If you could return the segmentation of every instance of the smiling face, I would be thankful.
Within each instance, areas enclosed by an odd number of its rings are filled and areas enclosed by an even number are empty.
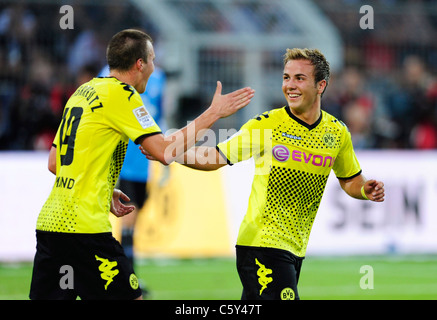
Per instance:
[[[321,95],[326,85],[326,81],[322,80],[316,83],[314,75],[314,67],[309,60],[300,59],[298,60],[291,60],[286,63],[284,67],[282,89],[285,97],[292,112],[297,115],[320,109],[320,103]]]

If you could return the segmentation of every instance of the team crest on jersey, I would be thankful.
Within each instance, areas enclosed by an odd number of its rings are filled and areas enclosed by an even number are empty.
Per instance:
[[[336,139],[335,135],[329,132],[327,132],[323,135],[322,140],[323,142],[326,146],[331,148],[335,146]]]
[[[155,123],[152,117],[146,109],[145,106],[141,106],[133,110],[133,112],[136,118],[142,127],[144,129],[145,129],[154,125]]]

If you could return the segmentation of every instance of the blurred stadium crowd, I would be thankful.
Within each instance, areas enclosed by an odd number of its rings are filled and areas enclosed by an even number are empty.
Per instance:
[[[322,100],[322,108],[343,120],[349,126],[356,148],[419,149],[437,149],[437,11],[436,1],[402,0],[364,1],[357,0],[314,0],[339,29],[344,43],[344,66],[341,71],[334,74],[328,89]],[[77,86],[98,73],[104,65],[106,43],[115,32],[127,27],[141,27],[153,36],[159,36],[157,27],[139,14],[132,4],[102,6],[98,4],[74,4],[74,29],[67,32],[59,27],[59,4],[16,1],[5,3],[0,1],[0,150],[47,150],[50,146],[60,120],[64,104]],[[375,15],[375,30],[361,30],[357,21],[362,17],[358,10],[362,4],[374,5]],[[210,28],[223,28],[223,24],[215,21]],[[277,19],[272,19],[272,26],[281,26]],[[271,17],[281,17],[278,12]],[[214,21],[209,18],[198,21]]]

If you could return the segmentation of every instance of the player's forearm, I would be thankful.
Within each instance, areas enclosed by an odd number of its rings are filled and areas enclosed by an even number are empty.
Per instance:
[[[205,132],[201,133],[206,129],[209,129],[218,119],[227,117],[233,114],[250,103],[251,99],[254,95],[254,91],[249,87],[237,90],[225,95],[221,94],[222,85],[218,80],[216,90],[211,104],[209,108],[192,122],[185,127],[179,130],[164,139],[161,135],[154,139],[144,139],[145,142],[141,143],[144,150],[157,160],[164,164],[169,164],[174,161],[182,155],[189,149],[194,146],[197,141],[202,137]],[[159,143],[157,146],[155,142]],[[147,143],[148,140],[151,144]]]
[[[200,147],[195,147],[190,149],[182,156],[177,159],[176,158],[176,162],[193,169],[204,171],[211,171],[216,170],[223,166],[227,164],[225,160],[220,156],[215,148],[211,147],[206,147],[202,146]]]
[[[166,137],[165,140],[169,141],[166,147],[164,158],[166,163],[170,163],[178,159],[180,161],[184,154],[198,142],[206,132],[219,118],[218,116],[208,109],[193,121],[183,128]]]
[[[356,199],[366,200],[365,199],[361,193],[361,189],[365,183],[366,179],[362,174],[358,176],[351,179],[345,179],[339,180],[342,188],[348,195]]]

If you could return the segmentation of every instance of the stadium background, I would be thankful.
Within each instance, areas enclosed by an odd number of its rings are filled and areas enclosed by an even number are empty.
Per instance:
[[[237,130],[246,120],[265,110],[285,105],[281,90],[283,53],[287,47],[317,47],[325,53],[332,66],[333,75],[321,107],[341,119],[348,125],[365,175],[383,180],[386,184],[387,196],[384,204],[374,204],[347,199],[331,175],[313,230],[300,284],[303,298],[326,299],[344,298],[359,299],[377,298],[392,299],[437,298],[437,216],[437,171],[437,126],[436,122],[437,94],[437,5],[435,1],[396,0],[374,1],[346,0],[314,1],[280,0],[195,0],[67,1],[2,1],[0,6],[0,193],[0,299],[26,299],[35,244],[34,228],[37,215],[53,184],[53,177],[47,170],[47,155],[65,102],[82,79],[98,72],[105,65],[104,54],[107,41],[118,30],[129,27],[141,27],[155,38],[156,64],[166,72],[165,115],[168,128],[179,128],[202,111],[212,97],[216,80],[222,80],[225,92],[248,85],[257,90],[252,104],[235,115],[221,120],[213,127],[215,135],[203,142],[212,145],[223,139],[222,130]],[[159,165],[153,164],[150,198],[140,218],[136,234],[136,250],[142,261],[140,273],[151,286],[157,299],[238,299],[241,290],[233,263],[235,237],[246,207],[252,175],[251,162],[246,162],[211,173],[200,173],[173,164],[166,171]],[[362,265],[371,265],[374,271],[374,288],[366,291],[360,287]],[[58,11],[66,3],[74,9],[73,29],[62,29],[59,23],[63,15]],[[374,14],[374,29],[364,29],[359,25],[365,14],[359,11],[363,5],[370,5]],[[114,221],[116,237],[118,224]]]

